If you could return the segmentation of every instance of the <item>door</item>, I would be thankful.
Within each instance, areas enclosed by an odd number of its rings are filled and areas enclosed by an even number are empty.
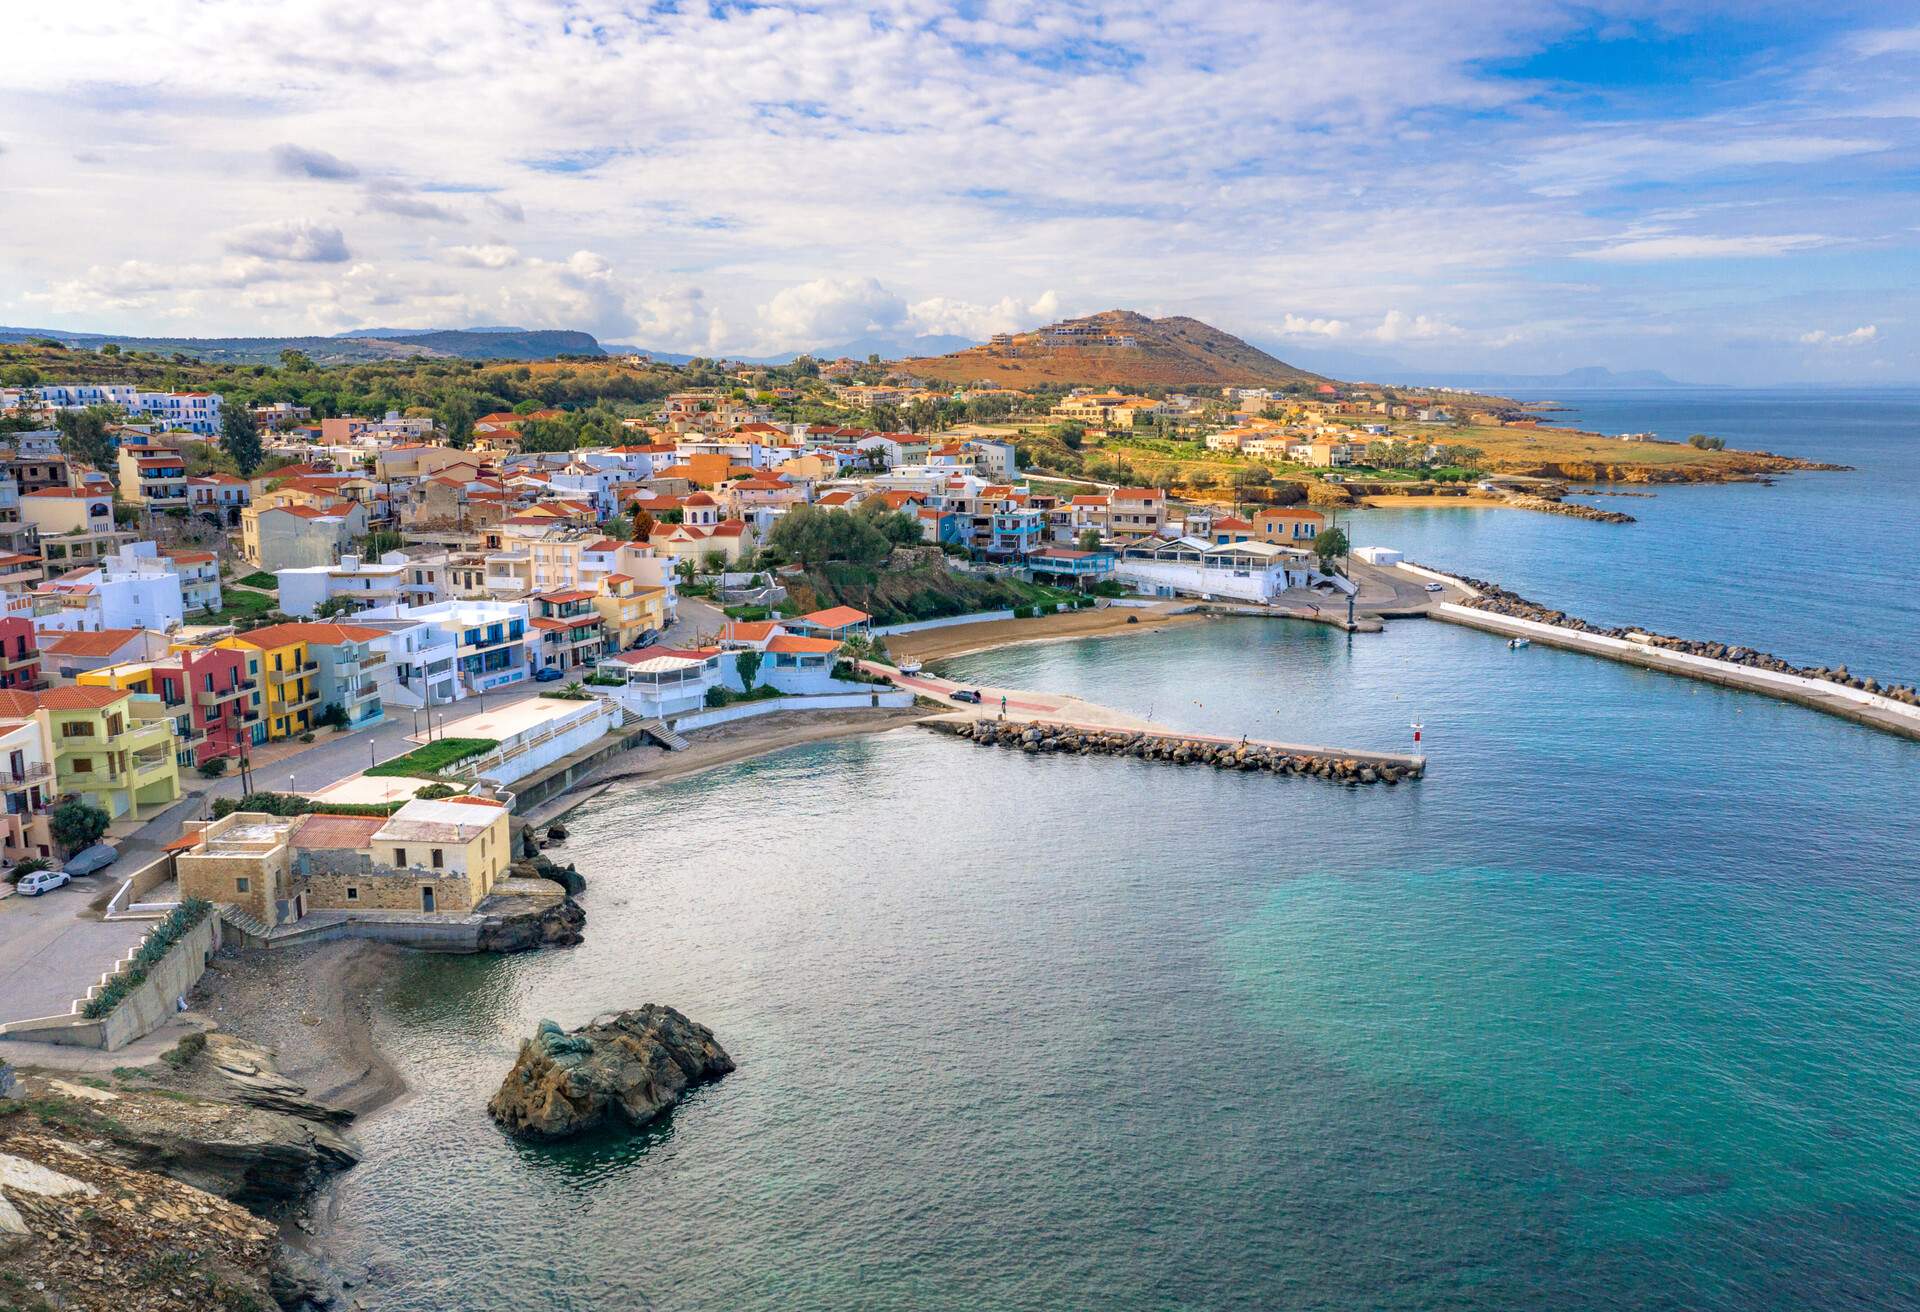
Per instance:
[[[435,912],[435,893],[431,887],[423,887],[421,891],[423,912],[430,913]]]

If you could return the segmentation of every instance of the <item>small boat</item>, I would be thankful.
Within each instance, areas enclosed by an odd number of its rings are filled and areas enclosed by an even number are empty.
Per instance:
[[[1508,644],[1509,650],[1518,650],[1526,648],[1530,646],[1530,639],[1523,637],[1516,637],[1509,640]]]
[[[911,659],[901,663],[897,668],[902,675],[911,676],[918,675],[922,669],[921,661]]]

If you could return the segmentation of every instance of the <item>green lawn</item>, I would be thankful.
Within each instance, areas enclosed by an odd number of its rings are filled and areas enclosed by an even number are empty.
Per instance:
[[[498,740],[479,738],[446,738],[424,745],[409,753],[369,768],[364,773],[370,776],[435,777],[443,770],[466,758],[483,754],[498,746]]]
[[[258,571],[240,577],[234,581],[245,586],[268,591],[277,591],[277,579],[275,575]]]
[[[223,591],[223,608],[199,618],[198,622],[210,624],[231,624],[243,619],[258,617],[276,609],[277,598],[256,592],[229,589]]]

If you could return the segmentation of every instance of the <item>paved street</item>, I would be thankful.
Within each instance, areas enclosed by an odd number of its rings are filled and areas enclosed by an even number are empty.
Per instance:
[[[0,902],[0,1023],[63,1013],[123,954],[137,944],[151,926],[150,921],[104,921],[80,917],[90,901],[117,881],[122,869],[118,864],[101,874],[87,877],[37,898],[15,895]]]

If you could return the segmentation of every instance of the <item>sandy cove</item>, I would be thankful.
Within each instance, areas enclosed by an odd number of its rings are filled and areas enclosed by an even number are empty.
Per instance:
[[[1190,610],[1197,603],[1182,601],[1157,603],[1147,607],[1112,606],[1091,610],[1067,611],[1024,619],[996,620],[934,628],[885,637],[887,648],[896,661],[909,660],[931,661],[1026,643],[1152,632],[1205,620],[1207,616]]]

